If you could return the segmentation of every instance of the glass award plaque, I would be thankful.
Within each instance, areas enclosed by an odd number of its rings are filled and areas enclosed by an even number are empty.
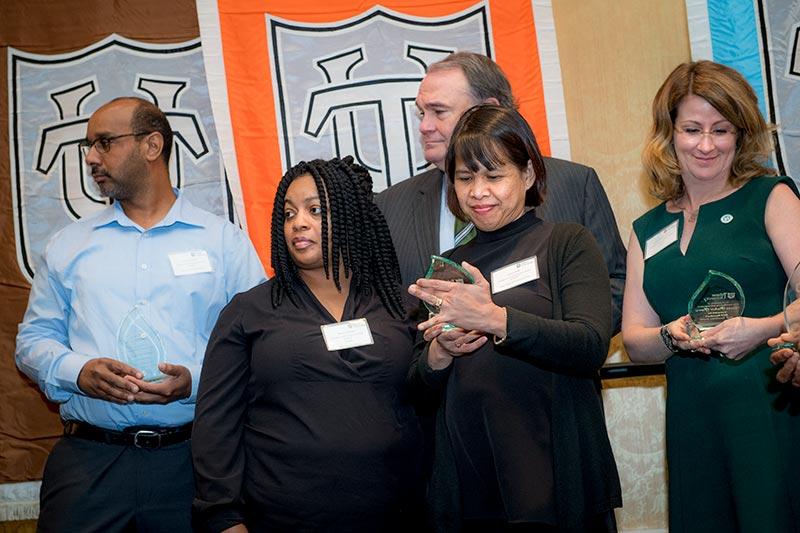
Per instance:
[[[428,279],[434,279],[452,282],[473,284],[474,280],[473,276],[458,264],[446,258],[435,255],[431,255],[431,263],[425,276]],[[432,314],[436,314],[440,311],[439,307],[424,301],[425,305]]]
[[[157,381],[166,377],[158,368],[158,364],[165,361],[165,352],[161,338],[142,313],[138,305],[135,305],[122,320],[117,335],[117,347],[120,360],[136,368],[142,372],[144,381]]]
[[[741,285],[733,278],[727,274],[710,269],[704,280],[691,297],[688,306],[688,314],[692,322],[688,327],[690,335],[695,338],[699,337],[701,331],[711,328],[730,318],[741,316],[745,306],[745,296]]]
[[[784,293],[784,318],[786,331],[791,334],[796,338],[800,336],[800,262],[794,269],[787,282]],[[785,346],[797,351],[797,344],[792,342],[791,346]]]

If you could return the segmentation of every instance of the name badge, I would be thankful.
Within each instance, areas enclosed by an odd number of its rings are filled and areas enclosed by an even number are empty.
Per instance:
[[[492,295],[539,278],[538,262],[536,255],[532,257],[513,263],[495,270],[491,272],[491,279]]]
[[[366,318],[361,318],[342,322],[323,325],[320,326],[326,347],[330,351],[334,351],[375,344]]]
[[[195,250],[186,252],[169,254],[168,256],[173,272],[174,276],[180,276],[210,272],[214,272],[206,250]]]
[[[647,240],[645,244],[644,261],[655,255],[671,244],[678,240],[678,220],[675,220]]]

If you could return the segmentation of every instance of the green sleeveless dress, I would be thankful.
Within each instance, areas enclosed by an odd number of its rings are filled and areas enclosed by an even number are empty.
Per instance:
[[[679,351],[666,361],[667,388],[666,423],[670,532],[787,532],[800,530],[800,457],[793,451],[800,447],[800,394],[797,389],[779,384],[774,378],[776,371],[769,362],[770,348],[763,344],[739,361]],[[798,193],[790,178],[757,177],[723,199],[701,206],[694,231],[684,256],[677,240],[644,262],[643,291],[663,324],[686,314],[689,300],[711,269],[726,273],[739,282],[745,294],[744,317],[767,317],[782,311],[782,295],[787,278],[766,232],[764,217],[767,198],[777,183],[785,183]],[[643,251],[648,239],[677,219],[679,237],[683,231],[683,213],[669,213],[662,203],[634,222],[634,230]]]

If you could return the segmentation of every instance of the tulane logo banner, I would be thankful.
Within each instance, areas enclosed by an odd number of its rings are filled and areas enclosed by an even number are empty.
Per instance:
[[[170,171],[174,186],[182,189],[193,203],[232,220],[233,211],[211,112],[199,39],[177,44],[164,45],[143,43],[112,35],[84,49],[64,54],[36,54],[8,48],[9,84],[8,88],[10,173],[16,248],[20,271],[31,281],[35,271],[35,263],[52,233],[71,222],[98,211],[107,205],[108,200],[100,195],[83,160],[78,144],[85,136],[87,123],[92,113],[103,104],[120,95],[134,95],[152,101],[166,112],[175,133],[175,142]]]
[[[276,92],[276,118],[282,159],[287,168],[304,159],[352,155],[370,170],[377,187],[381,189],[417,173],[428,165],[418,152],[415,134],[417,124],[414,102],[418,86],[428,65],[457,50],[473,50],[492,57],[488,28],[488,9],[484,4],[470,11],[429,21],[414,17],[404,17],[380,8],[374,8],[357,17],[341,23],[329,24],[298,23],[270,16],[267,20],[273,87]]]
[[[800,4],[783,0],[756,0],[744,2],[737,0],[686,0],[687,12],[693,60],[708,59],[728,65],[742,73],[758,94],[762,113],[766,119],[776,125],[774,164],[780,173],[791,176],[800,186],[800,87]]]
[[[197,0],[197,9],[211,101],[235,204],[244,206],[249,232],[262,257],[269,256],[269,223],[276,184],[285,170],[301,160],[351,156],[371,171],[376,193],[421,171],[427,167],[420,148],[414,97],[428,66],[455,51],[472,51],[492,57],[508,75],[522,112],[533,128],[544,153],[569,158],[569,147],[552,13],[549,1],[501,0],[438,2],[389,1],[377,4],[339,0],[297,2],[285,0]]]

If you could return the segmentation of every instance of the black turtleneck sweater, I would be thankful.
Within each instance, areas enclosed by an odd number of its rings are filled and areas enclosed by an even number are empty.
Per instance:
[[[439,529],[456,531],[461,518],[548,524],[577,531],[595,517],[621,504],[618,476],[605,429],[601,403],[596,387],[597,371],[605,359],[611,334],[611,313],[608,278],[603,259],[592,236],[580,225],[543,223],[531,210],[515,221],[493,232],[479,232],[473,241],[447,254],[454,262],[469,261],[489,280],[491,271],[536,255],[540,278],[492,295],[496,304],[508,308],[507,338],[499,345],[490,341],[472,354],[457,358],[449,368],[436,372],[427,367],[427,351],[421,348],[410,378],[413,384],[430,389],[446,388],[437,421],[436,454],[430,494]]]

